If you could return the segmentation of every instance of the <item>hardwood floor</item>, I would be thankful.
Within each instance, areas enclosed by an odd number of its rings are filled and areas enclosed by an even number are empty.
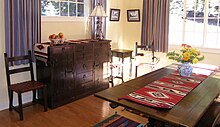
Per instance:
[[[101,99],[97,98],[92,95],[81,99],[57,108],[52,110],[49,109],[47,112],[43,112],[43,106],[39,105],[36,105],[28,107],[24,109],[24,120],[22,121],[19,120],[19,115],[15,111],[11,111],[11,112],[7,110],[0,111],[0,127],[90,127],[99,122],[100,122],[105,119],[112,115],[116,112],[121,115],[139,122],[145,124],[147,123],[147,119],[131,113],[126,111],[122,111],[123,107],[119,107],[115,109],[111,109],[108,102]],[[124,80],[127,81],[134,78],[134,65],[133,63],[132,75],[133,76],[129,77],[129,59],[125,59],[124,76]],[[153,70],[148,67],[144,67],[146,68],[140,68],[138,71],[138,76],[140,76],[149,72]],[[155,69],[157,69],[163,66],[168,63],[166,61],[162,59],[161,62],[163,65],[159,64]],[[121,83],[121,80],[115,79],[114,80],[114,84],[116,85]]]
[[[133,119],[142,123],[146,123],[147,119],[130,113],[125,111],[121,111],[123,107],[120,107],[114,110],[109,107],[109,102],[103,100],[95,97],[92,95],[73,102],[58,108],[51,110],[50,109],[46,112],[43,112],[43,108],[42,106],[37,104],[38,105],[31,106],[24,109],[24,120],[22,121],[19,120],[19,115],[15,111],[11,111],[5,110],[0,112],[0,126],[3,127],[90,127],[99,122],[107,118],[112,115],[116,112],[127,117],[131,119]]]
[[[5,110],[0,112],[0,126],[9,127],[41,127],[88,127],[94,125],[94,124],[103,120],[114,113],[114,110],[111,109],[108,102],[104,101],[93,96],[90,96],[73,102],[61,107],[51,110],[46,111],[48,112],[43,112],[43,107],[39,105],[36,105],[28,107],[24,109],[24,120],[20,122],[18,114],[14,111],[10,112],[11,111]]]

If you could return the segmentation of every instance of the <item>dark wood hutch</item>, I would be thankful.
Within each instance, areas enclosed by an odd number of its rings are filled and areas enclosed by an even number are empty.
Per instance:
[[[108,77],[108,65],[110,58],[110,40],[93,41],[91,40],[82,40],[74,42],[76,41],[70,43],[46,46],[43,44],[39,44],[35,46],[36,67],[37,73],[37,80],[43,82],[47,84],[48,94],[48,106],[52,109],[80,98],[90,95],[94,93],[109,88]],[[39,92],[39,98],[41,98],[41,92]],[[43,50],[46,52],[41,52]]]

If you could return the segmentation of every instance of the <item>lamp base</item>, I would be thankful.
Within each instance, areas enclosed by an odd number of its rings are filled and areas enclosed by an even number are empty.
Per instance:
[[[103,33],[97,33],[96,35],[96,39],[99,40],[104,40],[104,36]]]
[[[97,25],[95,37],[95,39],[102,40],[104,39],[104,35],[102,31],[102,17],[97,17],[97,23],[96,21]]]

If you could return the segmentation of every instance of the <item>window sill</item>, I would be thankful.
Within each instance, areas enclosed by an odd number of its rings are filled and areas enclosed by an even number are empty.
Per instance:
[[[84,22],[88,20],[90,18],[88,17],[66,17],[54,16],[48,17],[42,16],[41,18],[41,22]]]
[[[202,52],[206,53],[219,54],[220,54],[220,50],[219,49],[209,48],[203,48],[199,47],[198,49]],[[170,51],[175,50],[179,50],[181,46],[182,45],[169,45],[169,49]]]

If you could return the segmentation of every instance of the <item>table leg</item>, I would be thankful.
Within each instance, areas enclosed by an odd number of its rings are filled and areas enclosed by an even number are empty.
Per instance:
[[[137,75],[138,67],[139,66],[135,65],[135,78],[137,78]]]
[[[150,127],[178,127],[175,125],[173,125],[169,123],[163,122],[153,118],[149,117],[148,119],[148,123],[147,126]]]
[[[118,69],[118,75],[121,73],[120,68],[119,66]],[[119,64],[121,60],[120,59],[119,57]]]
[[[122,82],[124,82],[123,77],[123,73],[124,61],[124,57],[122,57],[122,68],[121,72]]]
[[[109,105],[110,107],[114,109],[118,107],[119,105],[115,103],[111,102]]]
[[[152,118],[148,118],[149,123],[148,121],[148,127],[165,127],[165,123]]]
[[[130,55],[130,67],[129,76],[132,77],[132,52]]]

